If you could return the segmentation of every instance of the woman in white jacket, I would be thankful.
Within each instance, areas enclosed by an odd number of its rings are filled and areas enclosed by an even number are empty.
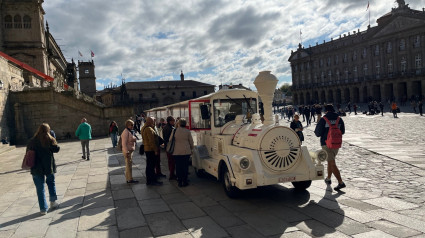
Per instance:
[[[176,169],[176,173],[178,181],[178,187],[184,187],[188,185],[187,176],[188,178],[188,173],[189,159],[192,153],[192,150],[194,146],[193,139],[191,133],[186,127],[186,119],[179,119],[179,127],[175,128],[174,135],[175,144],[173,154],[173,158],[175,159]],[[169,139],[172,140],[172,138]]]
[[[122,153],[123,153],[126,165],[125,173],[126,179],[128,184],[138,183],[138,181],[133,179],[132,174],[132,156],[135,149],[136,142],[136,138],[133,133],[134,122],[131,120],[127,120],[125,124],[126,128],[122,133],[121,135],[122,147]]]

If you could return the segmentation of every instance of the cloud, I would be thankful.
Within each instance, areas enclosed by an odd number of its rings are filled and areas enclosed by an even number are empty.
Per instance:
[[[76,0],[56,0],[43,3],[50,29],[68,60],[90,60],[90,50],[93,50],[99,89],[109,82],[120,84],[121,74],[126,78],[135,81],[179,79],[177,75],[183,70],[187,79],[218,85],[222,83],[242,84],[248,87],[254,88],[253,82],[259,71],[270,70],[279,78],[279,85],[291,81],[291,71],[288,59],[292,50],[296,50],[300,41],[306,46],[326,41],[353,30],[365,30],[368,24],[367,1],[337,0],[289,0],[285,1],[273,0],[213,0],[193,1],[159,0],[152,1],[142,0],[115,1],[95,0],[86,1]],[[397,4],[387,0],[370,0],[371,26],[376,25],[376,19],[390,11]],[[420,9],[425,6],[425,0],[407,1],[411,8]],[[78,50],[83,53],[85,57],[78,57]]]

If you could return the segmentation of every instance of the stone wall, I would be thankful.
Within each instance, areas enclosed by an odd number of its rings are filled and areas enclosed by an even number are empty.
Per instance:
[[[97,103],[88,101],[83,98],[78,99],[71,91],[59,93],[52,88],[32,88],[34,89],[11,93],[11,110],[14,116],[13,142],[17,144],[24,144],[36,131],[39,125],[44,122],[48,123],[55,132],[58,139],[76,138],[75,132],[83,117],[87,118],[88,123],[92,126],[92,136],[107,136],[110,122],[116,120],[121,130],[124,126],[125,120],[134,115],[132,107],[120,107],[108,108]]]

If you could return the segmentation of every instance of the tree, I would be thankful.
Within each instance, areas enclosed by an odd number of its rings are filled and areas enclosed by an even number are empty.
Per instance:
[[[291,85],[288,83],[284,83],[280,88],[280,90],[284,93],[285,93],[286,96],[292,96],[292,85]]]

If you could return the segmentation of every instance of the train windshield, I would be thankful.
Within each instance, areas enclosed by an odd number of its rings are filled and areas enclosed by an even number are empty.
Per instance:
[[[228,97],[228,99],[218,99],[213,101],[213,106],[214,114],[213,112],[214,120],[214,127],[221,127],[228,122],[234,120],[237,115],[242,115],[249,116],[257,112],[257,102],[256,98],[232,98]]]

